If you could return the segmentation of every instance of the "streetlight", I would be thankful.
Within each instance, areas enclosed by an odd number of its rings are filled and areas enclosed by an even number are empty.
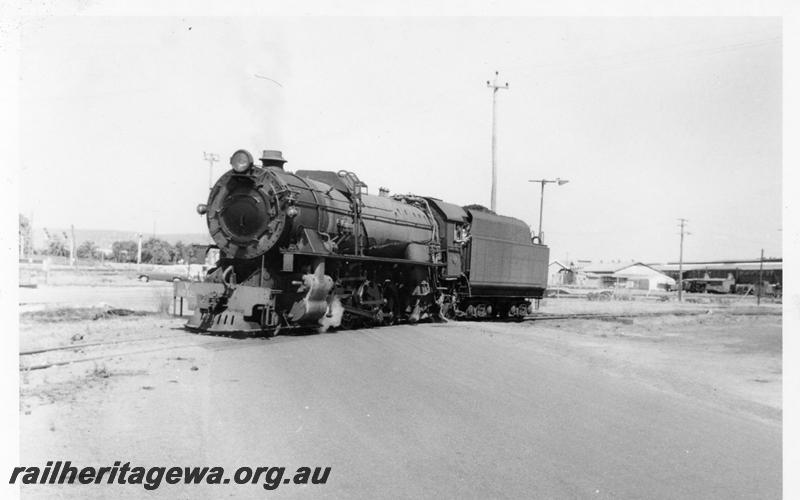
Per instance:
[[[568,180],[559,178],[554,179],[556,180],[548,180],[544,179],[534,180],[530,180],[527,182],[535,182],[541,184],[540,207],[539,220],[538,232],[538,236],[539,244],[543,244],[542,223],[543,202],[544,188],[545,184],[551,183],[555,183],[559,186],[563,185],[569,182]]]
[[[495,78],[493,83],[487,80],[487,86],[493,90],[492,113],[492,139],[491,143],[492,151],[492,174],[491,197],[491,210],[496,212],[496,192],[497,176],[496,153],[496,99],[498,90],[509,89],[509,84],[506,82],[504,86],[498,85],[499,72],[495,71]]]
[[[204,160],[209,163],[209,191],[212,187],[213,183],[213,164],[219,161],[219,155],[214,153],[210,153],[204,152]]]

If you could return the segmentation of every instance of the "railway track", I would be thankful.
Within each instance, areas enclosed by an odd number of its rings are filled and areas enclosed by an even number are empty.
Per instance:
[[[110,358],[152,353],[181,348],[211,346],[240,345],[243,339],[254,339],[252,336],[238,337],[195,334],[190,336],[173,334],[167,335],[153,336],[56,346],[20,351],[20,371],[29,371],[80,363],[97,361]],[[630,313],[572,313],[568,314],[546,313],[539,313],[525,317],[521,320],[515,319],[499,320],[506,322],[529,322],[563,320],[601,320],[610,321],[631,320],[635,318],[648,318],[664,316],[694,316],[710,314],[708,309],[687,311],[640,312]],[[780,314],[779,311],[762,310],[757,312],[728,311],[724,313],[735,315],[766,314]],[[166,343],[157,347],[135,348],[127,348],[143,342]],[[77,355],[61,359],[58,354],[71,352]],[[57,359],[48,359],[50,354],[57,354]],[[96,351],[95,355],[90,351]]]
[[[707,314],[707,311],[673,311],[671,312],[653,312],[631,313],[579,313],[563,314],[543,313],[527,316],[522,320],[529,321],[559,320],[582,319],[602,319],[606,320],[625,319],[640,317],[678,316],[687,316]]]
[[[104,342],[80,343],[68,345],[43,348],[20,351],[20,356],[26,356],[64,350],[72,350],[90,347],[128,343],[132,343],[156,340],[173,337],[169,335],[163,335],[161,336],[154,336],[129,339],[123,339]]]
[[[564,314],[542,313],[526,316],[523,321],[563,320],[576,319],[596,319],[607,320],[641,318],[647,318],[669,316],[693,316],[706,315],[712,313],[721,313],[733,316],[766,315],[781,315],[783,311],[765,308],[758,310],[721,310],[707,309],[676,311],[665,311],[622,313],[578,313]]]
[[[239,339],[227,337],[199,336],[190,337],[165,335],[165,336],[125,339],[102,342],[85,343],[28,350],[20,352],[20,371],[30,371],[81,363],[98,361],[106,359],[153,353],[182,348],[232,344],[239,343]],[[154,347],[139,348],[129,349],[131,345],[135,346],[140,343],[147,341],[167,343]],[[191,342],[187,342],[186,338],[191,338]],[[57,355],[55,359],[51,358],[53,354]]]

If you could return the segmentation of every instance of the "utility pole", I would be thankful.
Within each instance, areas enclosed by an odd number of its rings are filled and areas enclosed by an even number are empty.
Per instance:
[[[542,224],[543,216],[543,204],[544,188],[546,183],[543,179],[541,182],[540,204],[539,217],[538,235],[539,243],[543,244]]]
[[[757,305],[760,306],[760,301],[762,292],[763,282],[763,273],[764,251],[762,247],[761,251],[760,262],[757,293]]]
[[[679,264],[678,289],[678,299],[680,303],[682,301],[683,281],[683,251],[684,235],[691,234],[685,231],[685,224],[689,221],[683,218],[679,218],[681,231]]]
[[[137,269],[141,266],[142,248],[142,233],[138,233],[138,237],[137,256]]]
[[[491,198],[491,210],[496,212],[496,193],[497,175],[496,152],[496,105],[497,91],[503,89],[508,89],[510,85],[506,82],[503,86],[498,85],[499,72],[497,70],[495,73],[494,83],[487,80],[487,87],[491,88],[493,93],[492,108],[492,175]]]
[[[76,249],[75,234],[74,225],[71,225],[70,251],[70,265],[75,266],[76,264]]]
[[[219,156],[214,153],[208,153],[204,152],[204,160],[209,162],[209,191],[213,184],[213,164],[219,161]]]
[[[34,242],[33,238],[34,230],[34,212],[31,210],[29,218],[29,230],[27,234],[26,245],[26,251],[25,258],[30,259],[34,249],[33,248]]]
[[[528,182],[541,183],[540,205],[539,218],[539,222],[537,239],[539,244],[543,244],[542,219],[543,221],[543,202],[544,188],[545,184],[552,183],[557,184],[559,187],[569,182],[569,180],[558,178],[554,180],[541,179],[535,180],[529,180]]]

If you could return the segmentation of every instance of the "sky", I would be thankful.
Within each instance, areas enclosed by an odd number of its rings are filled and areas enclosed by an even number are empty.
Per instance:
[[[742,259],[782,255],[782,34],[780,18],[756,17],[674,18],[490,17],[284,18],[254,17],[28,17],[20,30],[20,213],[33,217],[35,229],[69,227],[168,233],[203,233],[207,227],[194,208],[208,197],[209,166],[203,152],[216,152],[215,179],[227,169],[229,156],[237,149],[280,149],[288,160],[287,169],[346,169],[356,172],[374,194],[383,185],[395,193],[416,193],[463,205],[490,202],[492,93],[485,83],[499,70],[500,82],[510,86],[497,94],[498,211],[538,226],[540,190],[530,179],[569,179],[569,184],[545,187],[543,231],[553,259],[677,261],[679,250],[678,218],[688,218],[685,260]]]

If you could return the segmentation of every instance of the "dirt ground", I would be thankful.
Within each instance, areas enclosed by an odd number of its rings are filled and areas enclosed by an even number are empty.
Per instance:
[[[500,370],[504,362],[496,356],[518,357],[525,351],[556,366],[575,366],[604,380],[616,380],[620,389],[631,385],[657,395],[655,401],[683,401],[680,405],[739,421],[751,422],[768,436],[781,433],[782,336],[781,305],[771,303],[756,309],[751,303],[629,301],[594,302],[578,299],[549,299],[541,305],[540,314],[605,313],[619,315],[615,318],[536,320],[514,323],[456,322],[389,327],[352,332],[268,339],[236,339],[190,334],[181,328],[185,319],[151,311],[108,313],[108,307],[53,308],[23,312],[20,318],[20,426],[21,462],[32,464],[52,458],[54,451],[89,463],[106,453],[105,438],[139,427],[125,447],[131,457],[173,463],[189,460],[180,449],[194,437],[173,434],[181,421],[195,420],[201,408],[192,408],[189,401],[202,402],[208,397],[208,388],[220,384],[238,384],[244,399],[252,398],[263,382],[224,378],[236,362],[251,353],[273,350],[280,359],[325,355],[316,344],[334,342],[355,360],[374,355],[373,337],[395,343],[436,365],[436,357],[424,344],[427,336],[435,346],[447,337],[455,346],[463,336],[467,353],[480,357],[478,345],[498,346],[484,365],[473,368],[477,374]],[[570,395],[567,380],[557,396],[567,408],[573,396],[585,401],[586,395]],[[187,401],[164,416],[152,412],[176,400]],[[324,380],[349,377],[343,364],[342,373],[308,373]],[[656,418],[654,407],[636,407],[640,419]],[[454,360],[440,360],[443,367],[466,354],[453,352]],[[44,488],[31,495],[45,497],[53,492]],[[420,338],[406,346],[409,330]],[[579,428],[593,428],[589,414]],[[155,439],[164,449],[156,454],[151,447]],[[167,418],[171,434],[158,424]],[[629,453],[635,463],[636,452],[621,450],[614,453]],[[253,369],[260,364],[257,359],[250,359]],[[548,492],[559,495],[558,485]]]
[[[754,314],[750,311],[721,311],[709,310],[704,315],[672,315],[625,319],[620,321],[578,320],[560,321],[543,329],[534,328],[528,333],[536,335],[554,351],[566,357],[578,357],[616,375],[641,381],[663,390],[677,393],[705,404],[721,406],[732,412],[742,412],[780,425],[782,389],[781,381],[782,367],[781,316],[776,314]]]
[[[104,265],[71,267],[62,265],[45,266],[41,264],[29,264],[21,263],[19,271],[20,283],[24,285],[37,286],[134,286],[140,283],[138,279],[139,273],[135,265],[109,264]],[[154,266],[143,266],[141,270],[148,270]]]
[[[461,327],[489,332],[493,335],[526,335],[536,338],[542,349],[554,355],[583,360],[610,373],[647,382],[660,389],[675,392],[708,404],[724,405],[732,411],[742,411],[762,419],[779,423],[781,415],[781,316],[779,307],[711,307],[696,304],[630,303],[594,303],[569,299],[565,305],[551,299],[539,311],[544,313],[599,312],[632,316],[613,319],[566,319],[512,323],[453,322]],[[103,308],[66,308],[22,313],[20,324],[20,349],[22,353],[57,347],[66,349],[21,355],[21,409],[28,411],[42,404],[68,404],[82,388],[119,376],[136,376],[167,367],[176,359],[193,358],[196,347],[210,343],[261,342],[265,339],[239,340],[190,334],[181,329],[185,319],[149,312],[126,316],[107,314]],[[425,329],[437,326],[423,324],[417,327]]]

